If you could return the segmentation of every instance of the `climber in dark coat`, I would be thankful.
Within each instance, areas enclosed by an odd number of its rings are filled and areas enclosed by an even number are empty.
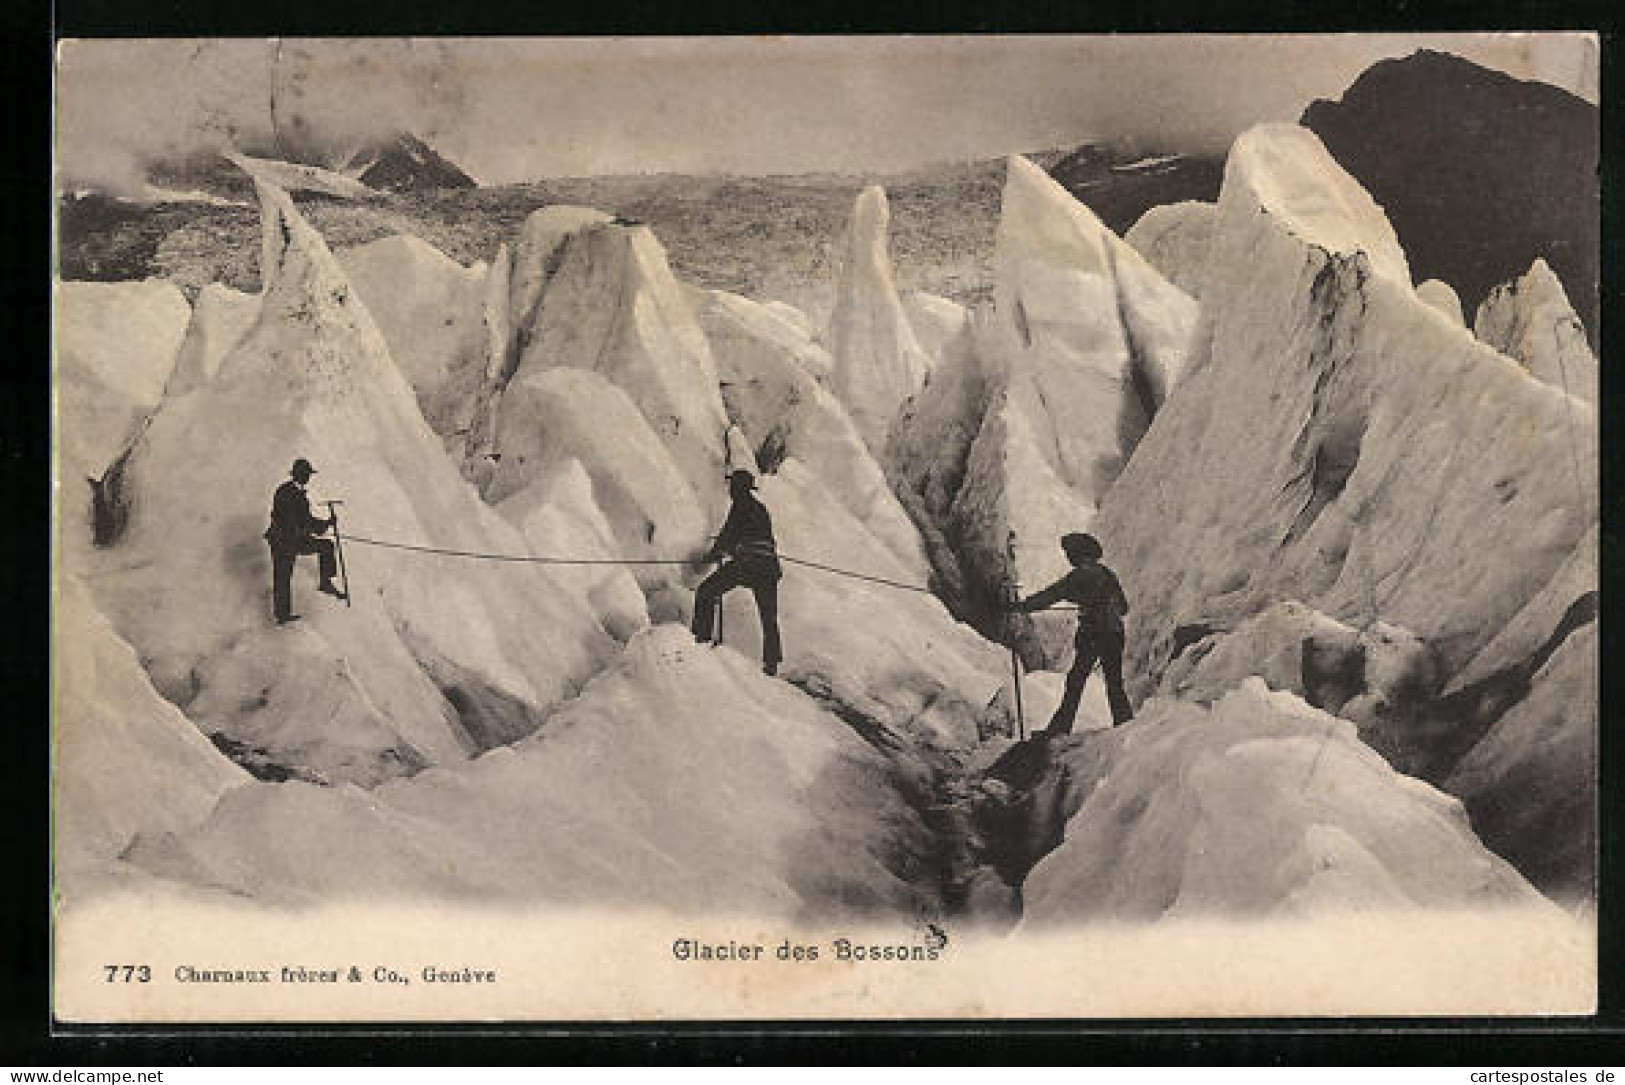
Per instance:
[[[315,470],[307,459],[299,458],[291,465],[290,478],[279,486],[274,495],[269,526],[264,535],[271,550],[274,612],[277,621],[284,624],[301,617],[291,612],[291,575],[297,556],[304,554],[317,554],[321,579],[318,590],[342,600],[345,594],[331,581],[337,570],[335,548],[332,540],[315,537],[332,527],[332,519],[322,519],[312,515],[305,487]]]
[[[1087,680],[1097,660],[1101,665],[1115,726],[1130,720],[1134,714],[1123,684],[1122,659],[1124,647],[1123,618],[1130,606],[1115,574],[1100,561],[1103,551],[1098,541],[1089,534],[1073,533],[1062,537],[1061,545],[1074,568],[1060,580],[1016,604],[1015,610],[1025,613],[1042,610],[1064,600],[1079,606],[1075,659],[1066,681],[1063,699],[1044,733],[1050,736],[1070,734]]]
[[[764,672],[773,676],[783,658],[777,619],[777,587],[782,575],[768,509],[754,496],[755,480],[749,471],[737,470],[728,475],[732,505],[727,518],[711,549],[697,561],[701,564],[729,559],[699,585],[696,591],[692,629],[696,642],[710,642],[715,609],[723,594],[736,587],[748,587],[755,596],[761,624]]]

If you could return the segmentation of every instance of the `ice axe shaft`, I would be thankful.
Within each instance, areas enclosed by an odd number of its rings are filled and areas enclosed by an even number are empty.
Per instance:
[[[1018,741],[1025,741],[1024,713],[1021,682],[1021,667],[1017,645],[1017,607],[1020,598],[1019,585],[1015,578],[1015,533],[1012,529],[1007,535],[1007,557],[1009,562],[1010,578],[1007,583],[1008,603],[1007,632],[1011,656],[1014,699],[1018,725]]]
[[[337,506],[343,504],[342,500],[330,500],[323,502],[329,509],[334,537],[336,555],[346,607],[351,607],[350,588],[342,545],[342,537],[340,531],[336,509]]]
[[[1024,713],[1021,678],[1021,666],[1016,643],[1016,612],[1014,608],[1019,598],[1019,594],[1012,584],[1009,594],[1011,609],[1008,622],[1008,632],[1011,660],[1015,708],[1018,725],[1018,741],[1025,741]]]

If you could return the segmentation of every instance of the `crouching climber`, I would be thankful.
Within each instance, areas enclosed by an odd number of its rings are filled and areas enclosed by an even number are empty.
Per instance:
[[[749,471],[737,470],[728,475],[732,507],[711,549],[696,561],[699,565],[729,559],[697,586],[692,629],[697,642],[710,642],[716,607],[725,593],[736,587],[748,587],[754,594],[761,623],[764,672],[773,676],[783,658],[777,619],[777,587],[782,575],[768,510],[754,495],[754,477]]]
[[[308,460],[299,457],[292,465],[289,480],[282,483],[274,493],[269,526],[264,535],[271,551],[274,613],[277,621],[283,624],[300,619],[291,609],[291,575],[297,557],[302,554],[315,554],[318,558],[320,577],[319,590],[342,600],[346,596],[331,580],[337,571],[335,545],[332,540],[316,537],[332,527],[334,520],[318,518],[312,514],[305,487],[315,470]]]
[[[1042,610],[1062,601],[1074,602],[1079,609],[1074,662],[1067,676],[1063,699],[1044,732],[1048,736],[1070,734],[1087,680],[1097,660],[1101,664],[1114,724],[1121,724],[1132,718],[1133,712],[1123,684],[1122,661],[1124,646],[1123,618],[1130,606],[1115,574],[1100,561],[1104,551],[1097,540],[1090,534],[1072,533],[1062,537],[1060,545],[1074,568],[1057,582],[1014,605],[1017,611],[1027,613]]]

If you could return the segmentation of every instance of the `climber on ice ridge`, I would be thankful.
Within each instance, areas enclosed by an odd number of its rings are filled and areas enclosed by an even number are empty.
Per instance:
[[[723,595],[734,587],[749,587],[755,596],[762,629],[763,670],[773,676],[783,658],[777,619],[777,587],[782,575],[768,509],[754,496],[755,482],[751,471],[735,470],[728,477],[732,505],[722,529],[711,548],[696,561],[699,565],[729,559],[696,588],[692,632],[699,643],[711,640],[714,612]]]
[[[346,596],[331,580],[338,570],[333,540],[316,537],[333,527],[332,518],[324,520],[312,514],[305,486],[316,471],[307,459],[295,459],[290,471],[290,479],[282,483],[274,493],[269,526],[263,536],[271,549],[274,615],[280,625],[299,619],[291,610],[291,575],[297,557],[302,554],[317,554],[321,579],[318,590],[342,600]]]
[[[1067,676],[1063,699],[1043,733],[1051,737],[1070,734],[1088,677],[1098,659],[1106,685],[1114,726],[1132,719],[1133,711],[1123,685],[1122,658],[1124,647],[1123,617],[1130,607],[1116,575],[1100,561],[1104,551],[1096,538],[1086,533],[1070,533],[1061,538],[1061,547],[1074,568],[1060,580],[1014,605],[1017,612],[1032,613],[1066,600],[1077,604],[1079,612],[1074,663]]]

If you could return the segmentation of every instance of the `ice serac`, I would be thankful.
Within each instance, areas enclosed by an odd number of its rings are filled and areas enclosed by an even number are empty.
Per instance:
[[[238,153],[228,153],[223,156],[251,177],[257,185],[268,185],[288,192],[311,193],[348,199],[362,199],[380,196],[378,191],[356,179],[320,166],[254,157]]]
[[[1453,324],[1465,327],[1465,320],[1460,299],[1455,290],[1448,284],[1436,279],[1430,279],[1418,285],[1416,291],[1418,299],[1427,304],[1448,318]]]
[[[143,420],[157,407],[172,373],[192,312],[180,289],[161,279],[126,283],[61,281],[56,289],[56,387],[63,495],[77,513],[80,503],[88,504],[88,494],[80,494],[85,478],[100,480],[134,437]]]
[[[523,539],[464,483],[425,422],[379,331],[324,243],[282,191],[263,185],[262,315],[209,384],[163,405],[132,448],[117,478],[119,519],[89,562],[88,577],[103,609],[141,655],[158,690],[243,763],[264,776],[369,783],[450,759],[532,730],[550,706],[576,691],[614,647],[585,601],[563,592],[535,567],[362,547],[358,537],[479,552],[523,553]],[[353,600],[349,609],[313,592],[311,558],[295,573],[295,605],[305,620],[283,628],[271,622],[268,550],[263,540],[271,495],[297,456],[317,464],[313,498],[342,497]]]
[[[919,536],[840,401],[811,375],[820,368],[806,359],[824,353],[792,327],[758,304],[740,296],[712,290],[699,309],[701,323],[713,345],[724,402],[729,415],[747,439],[759,467],[772,472],[789,456],[800,460],[836,495],[849,512],[904,562],[905,575],[923,583],[927,567]]]
[[[1202,201],[1184,201],[1156,206],[1147,210],[1124,235],[1124,241],[1138,252],[1169,282],[1196,300],[1202,297],[1217,209],[1215,204]]]
[[[1521,367],[1438,316],[1411,288],[1406,261],[1379,208],[1302,128],[1267,126],[1245,133],[1231,149],[1214,242],[1214,266],[1249,268],[1249,275],[1210,281],[1191,365],[1103,504],[1096,528],[1131,597],[1127,662],[1131,691],[1150,692],[1170,673],[1170,661],[1208,633],[1236,631],[1251,617],[1289,599],[1362,632],[1385,627],[1425,644],[1432,676],[1395,708],[1389,734],[1402,737],[1409,722],[1409,753],[1438,781],[1482,724],[1432,726],[1432,703],[1565,566],[1598,520],[1596,483],[1576,466],[1596,462],[1596,418],[1591,406],[1528,377]]]
[[[246,334],[259,314],[260,299],[258,295],[240,292],[218,283],[209,283],[200,290],[194,303],[189,323],[164,394],[168,396],[179,396],[212,380],[224,359]]]
[[[924,900],[911,874],[931,845],[887,760],[840,720],[734,651],[695,645],[686,630],[669,624],[637,634],[617,661],[550,721],[545,733],[466,763],[438,768],[364,793],[352,788],[256,787],[232,794],[201,829],[145,838],[131,851],[131,861],[157,874],[185,871],[255,899],[298,902],[359,898],[496,900],[648,906],[675,913],[734,911],[783,919],[910,915]]]
[[[502,456],[485,491],[487,500],[506,505],[569,460],[579,461],[591,480],[594,500],[614,534],[616,545],[582,557],[681,560],[703,547],[706,527],[695,492],[665,445],[624,390],[593,371],[570,368],[544,368],[520,373],[503,393],[503,408],[495,440]],[[672,580],[676,573],[663,567],[639,567],[640,582],[649,587]],[[720,464],[712,486],[720,486]]]
[[[532,554],[544,556],[597,558],[622,552],[623,547],[596,500],[593,482],[580,460],[572,457],[557,461],[535,481],[497,507],[503,516],[520,528]],[[649,624],[647,606],[637,581],[627,568],[610,565],[577,565],[562,564],[544,566],[545,573],[577,596],[588,600],[606,632],[622,643]]]
[[[1026,929],[1083,921],[1236,918],[1541,903],[1539,895],[1511,866],[1477,841],[1459,801],[1394,769],[1356,739],[1353,726],[1251,678],[1208,709],[1178,701],[1154,701],[1131,730],[1075,738],[1056,751],[1061,766],[1049,800],[1064,819],[1063,839],[1034,867],[1023,888]]]
[[[920,345],[930,359],[939,359],[947,345],[957,337],[969,318],[969,311],[958,303],[935,294],[916,290],[903,293],[901,297],[904,313]]]
[[[1599,365],[1589,346],[1584,327],[1569,302],[1561,282],[1544,261],[1537,259],[1526,274],[1512,283],[1494,288],[1479,308],[1474,321],[1474,333],[1482,341],[1522,364],[1534,377],[1596,406],[1599,380]]]
[[[717,388],[716,369],[707,340],[670,269],[663,248],[647,226],[624,224],[585,209],[556,207],[536,212],[525,224],[515,250],[509,308],[513,351],[510,362],[497,365],[498,382],[523,380],[546,369],[565,368],[593,371],[629,396],[680,467],[691,486],[713,488],[722,462],[726,418]],[[518,421],[508,403],[498,402],[496,429],[511,434]]]
[[[137,833],[179,832],[201,823],[223,791],[249,780],[247,774],[220,754],[186,717],[158,695],[129,645],[122,641],[95,607],[79,577],[69,574],[60,578],[55,618],[57,626],[56,688],[59,694],[53,734],[55,864],[61,874],[96,866],[119,856]]]
[[[1013,582],[1030,592],[1062,575],[1067,567],[1056,542],[1063,533],[1089,529],[1096,507],[1183,371],[1196,311],[1195,302],[1171,285],[1042,170],[1016,156],[1008,164],[998,236],[994,309],[970,321],[962,336],[949,343],[924,390],[907,407],[888,454],[888,473],[931,545],[933,561],[961,611],[990,633],[1004,634],[998,614],[1006,586]],[[1067,649],[1063,622],[1046,620],[1019,632],[1031,664],[1056,664]]]
[[[860,193],[855,201],[836,287],[836,297],[825,340],[834,359],[833,390],[846,406],[866,444],[877,453],[883,449],[898,410],[923,384],[930,365],[906,318],[894,281],[888,252],[890,214],[884,189],[873,185]]]
[[[381,331],[397,367],[414,390],[425,419],[443,437],[463,436],[470,429],[475,401],[484,376],[487,347],[483,300],[487,271],[483,266],[465,267],[414,235],[395,235],[336,252],[343,271]]]

